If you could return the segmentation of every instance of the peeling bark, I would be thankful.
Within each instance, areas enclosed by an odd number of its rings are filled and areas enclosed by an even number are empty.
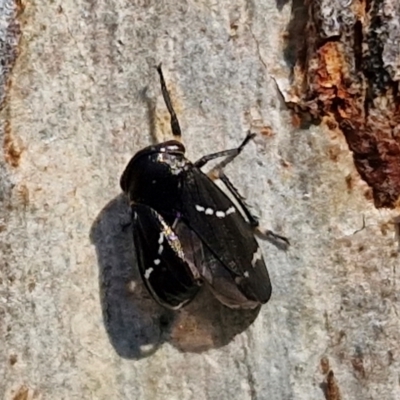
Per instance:
[[[325,118],[325,122],[332,129],[338,128],[344,135],[353,154],[356,167],[361,176],[373,190],[373,196],[376,207],[385,207],[394,208],[399,204],[400,188],[400,98],[399,90],[400,72],[400,28],[399,24],[400,12],[400,3],[396,0],[375,0],[337,1],[326,0],[318,1],[293,2],[293,22],[289,28],[287,52],[293,63],[293,90],[289,99],[289,103],[302,122],[309,121],[318,122]]]

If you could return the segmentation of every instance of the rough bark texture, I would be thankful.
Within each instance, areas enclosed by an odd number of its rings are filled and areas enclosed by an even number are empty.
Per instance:
[[[7,399],[317,399],[399,399],[400,333],[398,289],[399,233],[396,207],[400,188],[398,108],[399,55],[397,43],[399,10],[397,1],[256,1],[88,1],[18,2],[0,1],[1,81],[1,130],[3,145],[0,168],[0,336],[0,397]],[[138,278],[128,229],[129,208],[117,182],[130,156],[147,144],[169,138],[168,114],[163,104],[155,67],[161,60],[183,130],[183,137],[190,159],[238,144],[249,128],[258,133],[257,138],[226,171],[260,216],[262,225],[288,237],[293,245],[285,254],[268,243],[261,243],[273,283],[272,301],[255,312],[229,311],[204,293],[181,313],[165,312],[151,300]]]
[[[294,107],[297,113],[305,112],[314,120],[326,116],[330,129],[339,129],[344,135],[353,154],[356,167],[361,176],[372,188],[376,207],[395,207],[399,204],[400,188],[400,96],[399,88],[400,76],[400,2],[393,0],[376,0],[336,1],[324,0],[315,2],[297,2],[296,16],[301,9],[307,18],[296,18],[291,30],[287,54],[294,63],[293,73],[294,88],[291,94]]]

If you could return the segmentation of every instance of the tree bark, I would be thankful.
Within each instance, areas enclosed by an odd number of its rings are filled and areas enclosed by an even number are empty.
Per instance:
[[[399,33],[400,7],[396,0],[264,1],[173,2],[168,0],[32,2],[5,0],[0,2],[2,75],[0,79],[2,152],[0,156],[0,332],[1,336],[0,397],[7,399],[298,399],[399,399],[400,333],[398,292],[400,163],[399,114]],[[249,129],[258,135],[226,172],[260,218],[261,226],[288,237],[292,245],[286,253],[267,242],[260,242],[273,285],[271,301],[255,312],[227,310],[205,292],[181,312],[168,312],[156,305],[139,280],[129,228],[129,206],[119,187],[119,178],[131,156],[146,145],[171,138],[168,115],[162,98],[155,66],[161,61],[190,159],[238,145]]]

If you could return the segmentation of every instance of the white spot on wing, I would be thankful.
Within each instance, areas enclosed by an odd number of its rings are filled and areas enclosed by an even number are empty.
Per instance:
[[[162,244],[164,239],[164,233],[162,232],[160,232],[159,241],[158,239],[158,244]]]
[[[160,245],[158,251],[158,253],[160,256],[163,251],[163,245]]]
[[[261,261],[262,259],[262,255],[260,247],[259,249],[258,247],[256,252],[254,252],[251,264],[254,268],[255,266],[257,262],[257,261]]]
[[[244,273],[244,277],[248,278],[249,276],[249,272],[247,271],[245,272]]]
[[[154,259],[154,261],[153,261],[155,265],[159,265],[161,261],[160,259]]]
[[[221,210],[215,212],[215,215],[219,218],[223,218],[230,214],[237,212],[235,211],[237,210],[233,207],[235,206],[232,206],[225,211],[225,212]],[[210,207],[206,208],[200,205],[195,205],[196,210],[200,212],[205,212],[206,215],[212,215],[214,214],[214,210],[211,208]]]
[[[145,272],[144,277],[148,280],[151,274],[154,270],[154,269],[150,267],[151,268],[146,269]]]

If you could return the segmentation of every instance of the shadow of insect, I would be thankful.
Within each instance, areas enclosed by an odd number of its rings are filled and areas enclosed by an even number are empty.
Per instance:
[[[168,342],[183,352],[201,352],[226,345],[238,334],[246,330],[255,320],[261,308],[245,310],[233,310],[223,305],[204,287],[192,302],[182,309],[175,311],[169,310],[159,305],[151,296],[145,287],[138,271],[135,251],[132,236],[131,213],[127,198],[121,194],[108,203],[98,215],[91,228],[90,238],[96,249],[99,271],[99,287],[104,324],[111,343],[116,351],[121,357],[129,359],[139,359],[152,355],[163,343]]]

